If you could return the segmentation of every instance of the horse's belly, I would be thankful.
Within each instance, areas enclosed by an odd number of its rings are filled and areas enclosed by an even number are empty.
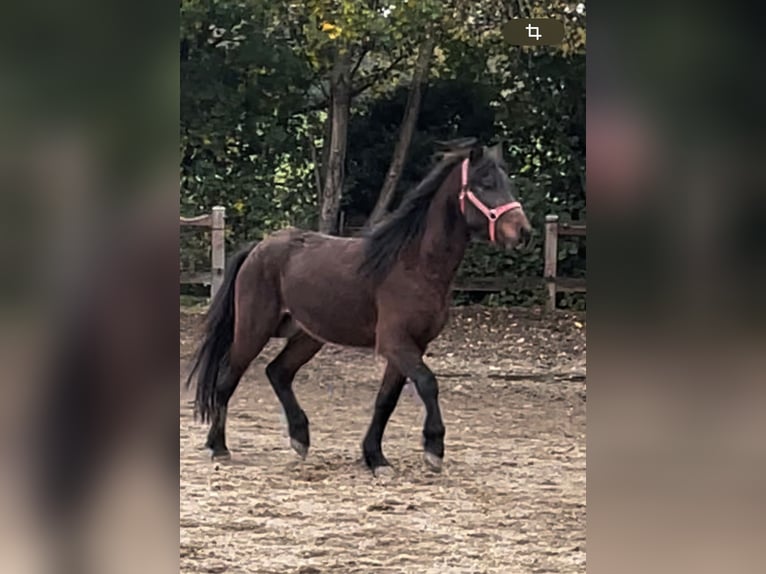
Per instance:
[[[286,309],[298,326],[313,336],[323,341],[341,345],[363,347],[372,347],[375,341],[374,328],[374,316],[369,315],[369,311],[351,305],[343,306],[336,301],[332,303],[328,301],[321,305],[314,305],[303,302],[292,302],[288,299],[286,303]]]

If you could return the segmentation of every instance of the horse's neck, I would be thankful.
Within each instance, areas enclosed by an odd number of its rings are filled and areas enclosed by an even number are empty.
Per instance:
[[[421,269],[431,278],[444,283],[447,288],[451,283],[463,258],[469,239],[468,229],[458,205],[459,170],[455,169],[446,179],[432,201],[428,211],[426,226],[420,244],[419,254]]]

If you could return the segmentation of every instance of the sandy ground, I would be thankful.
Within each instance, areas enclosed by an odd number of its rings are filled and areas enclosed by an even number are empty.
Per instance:
[[[264,366],[279,351],[282,341],[273,340],[247,372],[229,407],[228,443],[234,457],[230,463],[212,463],[201,449],[207,429],[192,420],[189,392],[181,393],[180,572],[316,573],[333,572],[448,573],[584,573],[586,564],[585,430],[586,426],[585,329],[583,317],[565,314],[544,321],[534,312],[512,309],[463,308],[455,311],[447,329],[431,346],[426,360],[439,377],[441,406],[447,431],[444,472],[434,474],[424,466],[420,444],[423,410],[408,384],[387,429],[382,448],[396,471],[390,476],[375,478],[362,466],[360,444],[372,415],[372,406],[384,365],[369,352],[327,347],[297,375],[295,391],[311,422],[312,448],[304,462],[288,447],[278,402],[265,377]],[[186,372],[201,316],[191,311],[182,313],[182,374]]]

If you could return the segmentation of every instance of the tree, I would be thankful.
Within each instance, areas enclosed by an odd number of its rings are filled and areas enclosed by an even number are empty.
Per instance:
[[[381,6],[377,0],[364,2],[349,0],[311,0],[305,3],[289,4],[302,23],[299,33],[294,36],[321,79],[325,76],[329,85],[326,90],[329,107],[324,133],[323,150],[323,164],[319,171],[321,184],[319,230],[326,233],[336,232],[345,178],[345,165],[348,140],[348,123],[354,98],[383,81],[393,72],[408,61],[408,57],[421,42],[422,35],[439,16],[442,4],[436,0],[417,2],[391,3]],[[300,10],[309,11],[301,16]],[[402,152],[406,155],[406,144]]]
[[[382,219],[387,212],[392,201],[401,175],[418,118],[424,85],[427,81],[429,64],[433,53],[435,42],[434,36],[429,36],[421,43],[414,71],[398,139],[394,151],[389,169],[385,177],[379,196],[369,220],[369,224],[373,225]]]
[[[346,50],[338,55],[331,75],[330,88],[330,138],[325,169],[325,177],[323,186],[319,226],[319,231],[325,233],[333,233],[337,231],[338,217],[343,186],[348,133],[348,125],[351,102],[350,53]]]

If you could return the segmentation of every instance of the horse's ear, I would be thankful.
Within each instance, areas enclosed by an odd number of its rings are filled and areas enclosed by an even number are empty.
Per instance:
[[[481,159],[486,151],[486,147],[479,145],[472,148],[470,152],[470,161],[475,162]]]
[[[502,154],[503,152],[501,143],[497,143],[491,147],[487,151],[488,155],[497,161],[502,163],[503,159]]]

